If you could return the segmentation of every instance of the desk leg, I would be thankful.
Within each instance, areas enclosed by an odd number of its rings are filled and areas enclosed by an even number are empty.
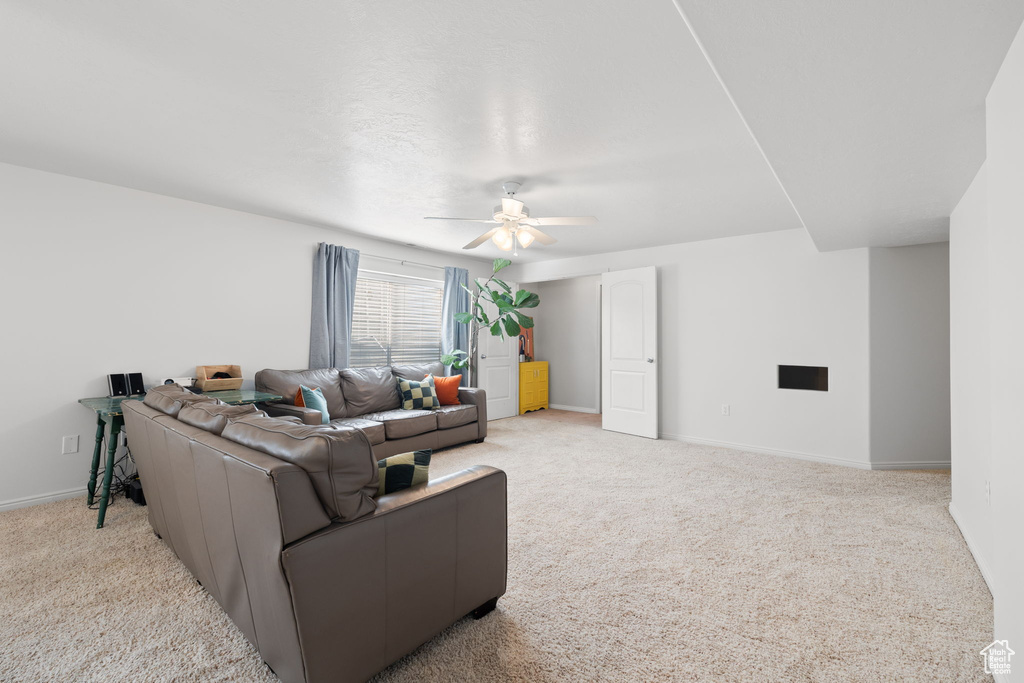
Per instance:
[[[109,501],[111,480],[112,480],[115,459],[115,455],[118,443],[118,438],[124,423],[124,418],[120,415],[116,415],[111,417],[109,440],[108,444],[106,465],[103,480],[99,509],[97,527],[98,529],[103,527],[107,505]]]
[[[94,450],[87,490],[88,495],[87,502],[89,506],[93,505],[97,479],[97,475],[102,446],[102,441],[106,425],[102,417],[98,416]]]

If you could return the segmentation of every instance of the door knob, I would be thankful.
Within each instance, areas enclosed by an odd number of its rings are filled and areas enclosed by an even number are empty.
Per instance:
[[[646,362],[649,363],[654,363],[654,358],[647,358]]]
[[[487,357],[487,355],[485,354],[481,354],[480,357],[482,359],[486,359]]]

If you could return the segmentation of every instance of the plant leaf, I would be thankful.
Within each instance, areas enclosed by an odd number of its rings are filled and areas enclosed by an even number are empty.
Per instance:
[[[507,283],[502,280],[495,277],[496,278],[492,278],[493,282],[494,282],[504,289],[506,293],[511,293],[511,287]]]
[[[500,320],[496,320],[490,328],[491,334],[494,336],[502,336],[502,332],[500,324]]]
[[[471,322],[475,316],[470,312],[460,312],[453,315],[456,321],[460,323],[467,324]]]
[[[516,292],[514,299],[514,305],[519,306],[524,301],[528,298],[531,293],[528,290],[521,289]]]
[[[510,337],[516,336],[520,334],[520,325],[514,320],[510,317],[505,317],[504,322],[505,330]]]
[[[518,308],[534,308],[538,306],[540,302],[539,295],[535,293],[529,293],[529,295],[520,303],[515,306]]]
[[[529,329],[534,327],[534,322],[532,318],[516,310],[515,314],[521,327],[525,329]]]
[[[485,289],[484,285],[481,283],[479,279],[474,279],[474,281],[479,291],[484,291]]]
[[[502,258],[498,258],[493,260],[493,272],[496,273],[505,268],[511,265],[512,262],[510,260]]]

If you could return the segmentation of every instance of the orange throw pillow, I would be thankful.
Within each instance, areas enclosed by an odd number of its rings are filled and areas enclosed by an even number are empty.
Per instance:
[[[439,376],[434,376],[435,389],[440,405],[460,405],[458,395],[462,374],[449,377]],[[431,376],[426,374],[425,378]]]
[[[296,392],[293,402],[294,406],[305,407],[304,399],[303,398],[301,388],[299,388]]]

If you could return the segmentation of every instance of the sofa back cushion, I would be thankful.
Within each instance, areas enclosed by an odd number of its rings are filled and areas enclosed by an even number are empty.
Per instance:
[[[301,385],[313,388],[320,388],[326,400],[330,419],[345,417],[353,414],[346,411],[346,400],[342,389],[340,371],[334,368],[295,370],[285,370],[265,369],[256,373],[255,380],[257,390],[284,396],[285,402],[291,403]]]
[[[390,366],[346,369],[341,371],[341,377],[348,415],[354,417],[369,413],[397,409],[401,404],[397,381]]]
[[[260,415],[265,416],[264,412],[257,409],[255,405],[229,405],[219,402],[197,402],[184,405],[177,416],[178,420],[192,426],[220,436],[229,421],[248,416]]]
[[[427,375],[440,376],[445,376],[444,366],[439,360],[438,362],[404,365],[397,365],[391,366],[395,378],[420,381]]]
[[[316,426],[302,425],[262,416],[251,416],[228,422],[222,433],[222,437],[296,465],[307,473],[321,503],[331,518],[345,521],[357,518],[374,511],[377,505],[373,498],[378,488],[377,460],[365,435],[357,429],[331,425]]]
[[[183,406],[187,404],[200,403],[219,403],[218,399],[195,394],[177,384],[162,385],[151,388],[146,394],[143,403],[152,408],[172,417],[177,417]]]

